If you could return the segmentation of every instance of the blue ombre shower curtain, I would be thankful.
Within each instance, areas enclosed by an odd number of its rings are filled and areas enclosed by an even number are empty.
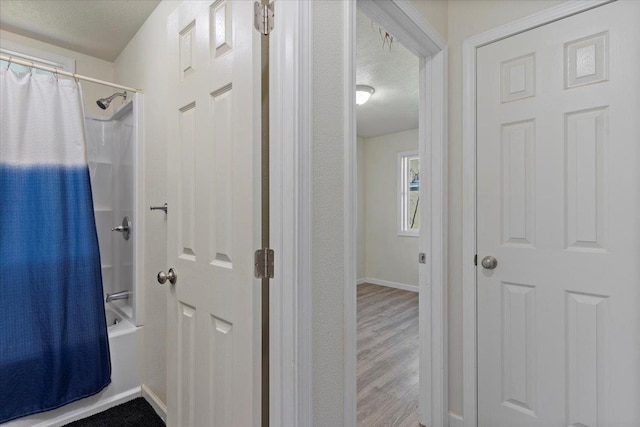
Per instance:
[[[99,250],[93,210],[89,175],[85,153],[84,119],[80,86],[75,82],[44,75],[18,74],[3,68],[0,72],[0,423],[23,416],[55,408],[98,392],[109,384],[111,372],[103,296]]]

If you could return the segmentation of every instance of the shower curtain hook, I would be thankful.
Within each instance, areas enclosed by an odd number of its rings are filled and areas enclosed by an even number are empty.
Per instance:
[[[59,80],[58,69],[56,68],[54,68],[55,72],[55,77],[57,81]]]
[[[12,58],[10,55],[7,66],[7,68],[5,69],[9,70],[12,62]]]
[[[34,64],[31,60],[30,74],[32,75],[33,74]]]

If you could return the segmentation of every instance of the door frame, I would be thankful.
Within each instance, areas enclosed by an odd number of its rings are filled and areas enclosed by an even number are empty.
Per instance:
[[[275,253],[274,276],[271,280],[270,303],[270,426],[313,427],[312,384],[312,285],[311,272],[312,144],[313,32],[312,1],[275,1],[277,22],[270,36],[269,62],[270,72],[269,108],[270,112],[270,189],[270,244]]]
[[[477,225],[476,210],[477,205],[476,186],[476,151],[477,147],[476,134],[476,104],[477,50],[481,47],[504,39],[612,2],[617,0],[572,0],[493,29],[465,39],[463,43],[463,250],[463,414],[463,427],[478,427],[477,344],[478,335],[477,324],[477,270],[475,259],[477,253],[476,238]]]
[[[278,20],[271,36],[270,153],[271,245],[276,254],[275,277],[272,281],[271,312],[271,405],[271,425],[312,427],[312,365],[311,234],[312,170],[313,6],[310,1],[276,2]],[[420,340],[426,350],[420,360],[420,376],[425,387],[421,392],[421,422],[432,427],[445,427],[448,419],[447,316],[447,65],[446,42],[407,0],[343,2],[344,27],[343,46],[344,78],[343,105],[346,113],[342,124],[344,145],[344,180],[343,197],[351,202],[345,204],[344,264],[345,338],[344,363],[344,426],[356,426],[356,208],[355,198],[357,181],[356,160],[355,84],[355,36],[357,7],[372,16],[421,58],[420,86],[425,95],[421,106],[420,129],[431,129],[421,137],[420,151],[423,159],[429,153],[429,163],[424,162],[431,196],[426,210],[429,224],[427,245],[419,251],[431,254],[426,265],[419,264],[428,274],[428,285],[420,294],[420,323],[431,323],[431,328],[421,328]]]
[[[357,410],[357,318],[356,253],[357,231],[357,148],[355,91],[356,83],[356,15],[357,9],[376,21],[419,58],[419,140],[418,149],[421,162],[421,176],[425,176],[427,195],[422,209],[419,251],[427,254],[426,264],[419,264],[416,253],[416,264],[420,270],[419,279],[419,423],[432,427],[444,427],[448,425],[448,404],[447,259],[447,161],[448,147],[447,96],[447,42],[407,0],[375,1],[345,2],[344,42],[345,84],[345,115],[344,128],[345,186],[344,190],[345,210],[345,426],[356,426]]]

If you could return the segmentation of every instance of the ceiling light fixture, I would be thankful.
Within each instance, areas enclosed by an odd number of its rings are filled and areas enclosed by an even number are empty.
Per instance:
[[[366,103],[368,101],[375,91],[376,90],[372,87],[365,85],[357,85],[356,88],[356,105],[362,105]]]

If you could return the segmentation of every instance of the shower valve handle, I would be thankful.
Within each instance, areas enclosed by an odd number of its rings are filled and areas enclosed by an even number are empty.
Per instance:
[[[128,217],[129,216],[125,216],[123,219],[122,224],[114,227],[110,230],[112,231],[116,231],[122,233],[122,237],[126,240],[129,240],[131,231],[131,222]]]

